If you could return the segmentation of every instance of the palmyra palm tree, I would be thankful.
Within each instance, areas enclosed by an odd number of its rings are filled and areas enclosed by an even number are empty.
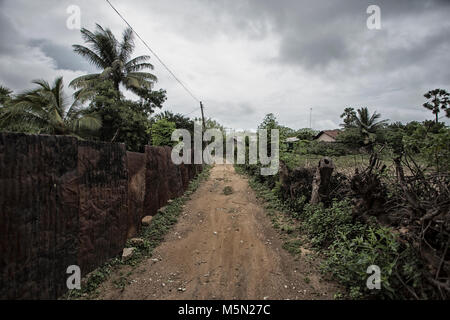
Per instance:
[[[147,72],[141,72],[141,70],[148,69],[153,70],[153,65],[147,62],[151,58],[148,56],[141,56],[131,59],[132,53],[135,47],[133,39],[133,31],[129,28],[124,30],[121,43],[118,41],[110,29],[105,29],[98,24],[95,33],[83,28],[81,31],[82,37],[88,46],[77,45],[73,45],[74,51],[86,59],[96,67],[103,71],[100,73],[90,74],[76,78],[69,84],[72,88],[79,89],[74,96],[79,97],[88,98],[91,94],[95,93],[95,86],[100,82],[104,80],[111,80],[119,96],[120,83],[129,90],[140,96],[145,92],[151,89],[153,85],[157,80],[156,76]]]
[[[98,130],[101,126],[101,121],[93,114],[87,114],[85,110],[79,110],[77,100],[69,107],[64,93],[63,78],[59,77],[54,82],[52,86],[46,81],[42,80],[36,80],[31,82],[39,86],[38,88],[24,92],[11,99],[7,106],[1,109],[0,118],[0,124],[3,128],[8,125],[19,126],[27,129],[32,132],[60,135],[72,135],[76,136],[84,130],[89,130],[93,131]]]
[[[364,107],[357,110],[357,115],[354,120],[357,127],[362,137],[365,144],[369,144],[371,139],[370,139],[376,131],[378,129],[385,123],[387,122],[387,120],[377,121],[382,115],[376,112],[374,112],[371,116],[367,107]]]
[[[450,118],[450,94],[446,90],[442,89],[435,89],[428,92],[423,96],[430,100],[422,105],[433,112],[435,116],[435,123],[437,124],[439,121],[439,113],[441,110],[446,112],[446,116]]]

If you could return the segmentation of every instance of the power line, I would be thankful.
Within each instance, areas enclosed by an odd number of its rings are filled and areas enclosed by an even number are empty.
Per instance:
[[[190,112],[185,114],[183,114],[183,116],[187,116],[190,115],[195,112],[201,109],[198,107],[197,108]]]
[[[195,100],[200,103],[200,101],[191,91],[169,68],[162,60],[150,47],[134,29],[128,22],[121,14],[113,5],[109,0],[105,0],[111,7],[128,26],[136,35],[142,42],[147,48],[156,58],[160,63],[172,76],[189,94]]]

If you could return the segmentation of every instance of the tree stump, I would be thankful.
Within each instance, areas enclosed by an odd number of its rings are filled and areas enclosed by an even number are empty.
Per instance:
[[[323,196],[326,195],[332,174],[335,167],[332,160],[328,156],[319,161],[319,164],[316,170],[312,184],[312,192],[311,197],[310,204],[318,204]]]

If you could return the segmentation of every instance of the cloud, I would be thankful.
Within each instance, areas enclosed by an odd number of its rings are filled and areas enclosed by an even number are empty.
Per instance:
[[[450,8],[450,2],[445,0],[379,0],[375,3],[381,7],[382,30],[368,30],[366,24],[368,4],[376,4],[368,0],[331,1],[283,0],[209,1],[205,0],[139,1],[112,1],[141,35],[176,74],[204,102],[206,115],[214,118],[228,127],[255,129],[267,113],[272,112],[278,117],[280,123],[295,128],[308,127],[311,107],[313,128],[330,129],[337,127],[342,120],[338,117],[346,106],[358,107],[366,106],[381,113],[384,118],[404,121],[432,119],[433,115],[421,106],[424,101],[423,94],[432,88],[450,89],[450,54],[450,21],[447,16]],[[66,83],[82,73],[94,72],[94,68],[72,51],[71,44],[82,44],[79,31],[66,29],[67,7],[74,4],[80,6],[82,26],[93,29],[96,23],[111,28],[119,37],[125,25],[104,1],[77,0],[51,1],[2,0],[0,4],[0,82],[16,90],[28,88],[32,79],[44,78],[50,81],[58,75],[64,75]],[[199,106],[152,57],[159,80],[157,87],[166,88],[169,96],[164,108],[181,113],[189,113]],[[136,55],[148,54],[147,49],[136,39]],[[198,109],[191,116],[200,116]]]
[[[83,59],[72,50],[72,47],[65,46],[54,43],[50,40],[46,39],[39,39],[37,40],[32,40],[29,42],[30,46],[40,49],[46,56],[51,57],[54,61],[56,65],[54,66],[58,69],[79,70],[83,70],[92,73],[96,71],[94,67],[87,62],[87,61]]]

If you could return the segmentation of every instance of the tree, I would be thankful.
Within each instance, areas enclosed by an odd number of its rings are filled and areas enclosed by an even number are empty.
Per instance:
[[[272,113],[268,113],[264,118],[262,122],[258,127],[258,129],[263,129],[270,130],[278,128],[279,125],[277,120],[274,114]]]
[[[267,146],[268,156],[272,155],[271,141],[272,131],[273,129],[279,130],[280,126],[274,114],[272,113],[268,113],[264,118],[262,122],[258,127],[258,129],[263,129],[267,130]],[[287,149],[287,145],[284,140],[280,134],[281,145],[281,149],[286,150]]]
[[[356,128],[357,127],[365,145],[371,146],[374,141],[376,137],[375,134],[377,130],[385,124],[388,120],[376,121],[381,118],[381,114],[374,112],[371,116],[367,107],[364,107],[357,110],[357,115],[355,119]]]
[[[349,128],[355,126],[356,118],[356,113],[354,109],[355,108],[348,107],[346,108],[345,108],[343,113],[340,116],[340,118],[343,118],[344,123],[342,124],[340,125],[345,128]]]
[[[4,106],[5,105],[11,100],[11,97],[12,91],[8,88],[1,85],[0,86],[0,105]]]
[[[193,136],[194,130],[194,121],[186,117],[179,113],[175,114],[169,111],[165,111],[161,113],[154,116],[153,121],[155,122],[164,119],[170,122],[176,123],[175,124],[176,128],[179,129],[184,129],[188,130]]]
[[[441,110],[446,112],[446,116],[450,118],[450,112],[448,106],[450,105],[449,94],[446,90],[440,89],[434,89],[424,94],[424,97],[430,100],[423,104],[423,108],[424,107],[432,111],[435,116],[435,122],[438,123],[439,119],[438,115]]]
[[[88,46],[76,45],[73,46],[75,52],[85,58],[92,64],[103,71],[100,73],[90,74],[76,78],[71,82],[70,86],[79,90],[76,95],[85,97],[93,93],[93,87],[100,82],[104,80],[111,80],[118,97],[119,93],[120,84],[124,84],[125,88],[144,98],[147,98],[147,92],[151,90],[153,85],[157,80],[156,76],[147,72],[141,72],[141,70],[148,69],[153,70],[153,65],[148,62],[150,56],[140,56],[130,59],[135,47],[133,39],[133,32],[129,27],[123,32],[122,41],[118,41],[110,29],[105,29],[97,23],[95,33],[83,28],[81,31],[82,37]]]
[[[305,128],[297,130],[296,135],[296,137],[300,139],[301,140],[313,140],[314,138],[318,133],[317,131],[309,128]]]
[[[97,93],[92,99],[87,111],[98,115],[102,121],[103,124],[98,133],[98,139],[103,141],[124,143],[128,151],[141,152],[145,152],[145,145],[149,144],[150,138],[151,121],[149,119],[149,114],[150,110],[140,102],[137,102],[125,99],[120,94],[120,99],[117,99],[117,95],[112,82],[108,80],[95,85],[95,90]]]
[[[26,91],[18,95],[14,99],[10,100],[7,106],[3,108],[0,117],[0,126],[8,130],[35,133],[42,133],[58,135],[74,135],[79,136],[97,130],[101,127],[101,121],[96,114],[86,112],[86,110],[79,109],[77,100],[69,107],[64,93],[63,78],[59,77],[54,82],[52,86],[46,81],[42,80],[35,80],[31,83],[38,85],[37,89]]]
[[[175,123],[165,120],[167,119],[162,119],[155,122],[152,126],[152,144],[155,146],[173,146],[174,142],[170,139],[172,134],[176,129]]]

